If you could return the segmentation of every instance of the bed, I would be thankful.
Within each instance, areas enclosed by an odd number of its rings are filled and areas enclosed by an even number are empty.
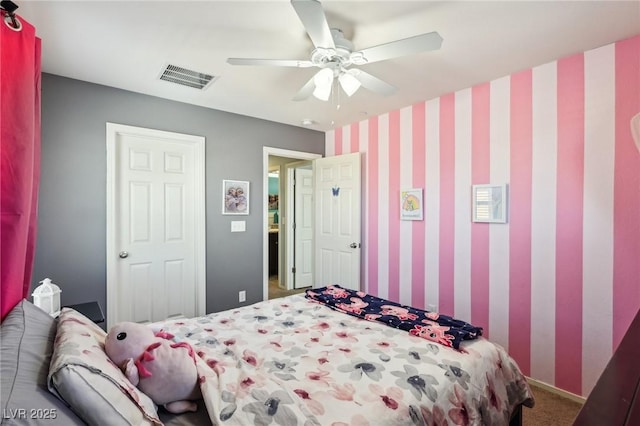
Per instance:
[[[187,342],[194,348],[203,399],[198,400],[198,412],[173,415],[156,406],[130,383],[104,355],[104,331],[76,311],[66,308],[56,321],[25,300],[12,311],[2,324],[2,392],[3,424],[81,424],[250,425],[487,425],[518,424],[521,406],[532,407],[534,402],[527,382],[516,364],[501,347],[480,336],[460,342],[457,348],[393,327],[369,317],[365,319],[336,307],[330,307],[302,295],[295,295],[196,318],[171,320],[150,324],[153,329],[173,336],[174,341]]]

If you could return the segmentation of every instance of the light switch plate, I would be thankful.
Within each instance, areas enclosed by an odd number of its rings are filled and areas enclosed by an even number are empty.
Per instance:
[[[246,230],[246,221],[231,221],[231,232],[245,232]]]

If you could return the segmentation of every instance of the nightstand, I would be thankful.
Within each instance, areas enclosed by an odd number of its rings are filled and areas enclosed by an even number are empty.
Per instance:
[[[92,302],[83,303],[72,305],[67,305],[65,306],[73,309],[82,314],[92,321],[97,324],[105,321],[104,315],[102,310],[97,300]]]

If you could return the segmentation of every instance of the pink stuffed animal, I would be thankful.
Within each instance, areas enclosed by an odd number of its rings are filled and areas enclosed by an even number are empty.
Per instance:
[[[130,322],[123,322],[115,325],[108,332],[105,343],[105,352],[114,363],[122,369],[129,380],[158,405],[163,405],[169,412],[178,413],[189,411],[196,411],[198,405],[192,401],[201,398],[193,349],[185,342],[177,343],[167,340],[174,336],[166,333],[155,334],[149,326]]]

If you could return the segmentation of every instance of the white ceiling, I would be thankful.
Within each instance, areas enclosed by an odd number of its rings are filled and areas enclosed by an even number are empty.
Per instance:
[[[315,121],[311,128],[324,131],[497,78],[569,55],[601,46],[640,33],[640,5],[639,1],[420,1],[342,1],[326,0],[322,2],[330,27],[341,28],[357,50],[436,30],[444,39],[441,50],[365,65],[360,68],[399,88],[394,95],[385,97],[360,89],[351,99],[342,93],[339,99],[324,103],[312,97],[299,103],[290,100],[318,69],[256,66],[232,66],[225,62],[228,57],[242,57],[308,60],[313,46],[289,0],[271,1],[37,1],[13,0],[19,7],[17,13],[35,26],[42,41],[42,68],[44,72],[211,108],[298,126],[307,118]],[[220,77],[204,91],[176,85],[158,79],[163,67],[169,63]]]

